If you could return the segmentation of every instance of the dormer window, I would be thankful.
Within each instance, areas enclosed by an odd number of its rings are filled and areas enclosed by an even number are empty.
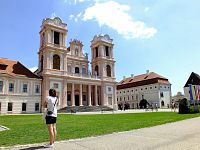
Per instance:
[[[60,43],[59,34],[61,33],[54,31],[54,44],[59,44]]]
[[[0,70],[6,70],[6,69],[8,65],[4,64],[0,64]]]

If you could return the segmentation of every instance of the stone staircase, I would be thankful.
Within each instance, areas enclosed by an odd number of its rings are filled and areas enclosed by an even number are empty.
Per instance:
[[[58,110],[58,113],[68,113],[72,112],[70,113],[83,112],[91,112],[106,111],[113,111],[113,108],[111,108],[107,106],[69,106]]]

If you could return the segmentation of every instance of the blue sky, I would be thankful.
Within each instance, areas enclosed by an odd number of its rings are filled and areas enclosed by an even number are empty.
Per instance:
[[[179,91],[183,92],[183,87],[192,71],[200,74],[199,60],[200,56],[200,21],[199,17],[200,11],[200,0],[194,0],[125,0],[50,0],[0,0],[0,34],[0,57],[7,58],[19,61],[29,68],[37,67],[38,63],[39,34],[41,22],[44,18],[56,16],[60,17],[68,26],[67,46],[71,39],[77,38],[83,42],[84,46],[84,52],[88,52],[91,57],[90,46],[90,42],[94,35],[102,33],[109,34],[114,41],[114,53],[116,61],[116,77],[119,82],[124,76],[128,77],[132,74],[136,75],[145,73],[148,70],[155,72],[169,79],[172,85],[172,94],[174,95]]]

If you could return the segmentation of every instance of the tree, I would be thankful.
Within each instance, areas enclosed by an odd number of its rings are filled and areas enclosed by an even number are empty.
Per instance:
[[[146,107],[148,103],[146,99],[142,99],[139,104],[140,108],[146,108]]]
[[[179,105],[179,114],[187,114],[189,111],[188,106],[188,102],[186,98],[182,98],[184,99],[180,100]]]

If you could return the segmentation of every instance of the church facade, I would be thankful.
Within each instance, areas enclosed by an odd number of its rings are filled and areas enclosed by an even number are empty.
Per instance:
[[[70,44],[68,48],[66,46],[67,30],[68,32],[67,26],[60,18],[56,17],[53,19],[48,18],[43,20],[40,33],[40,48],[38,53],[39,59],[39,64],[37,72],[36,70],[37,75],[42,78],[42,100],[43,102],[48,95],[49,88],[53,88],[56,89],[58,98],[58,107],[63,108],[69,106],[108,106],[113,108],[116,107],[116,85],[114,67],[115,69],[115,63],[113,55],[113,46],[112,39],[107,35],[102,35],[94,36],[91,42],[91,52],[92,56],[91,65],[91,73],[89,70],[89,64],[88,55],[83,53],[83,46],[82,42],[76,39],[70,41]]]
[[[116,92],[115,69],[115,61],[113,55],[113,40],[107,35],[95,35],[91,42],[91,52],[92,56],[91,63],[91,72],[89,66],[88,54],[83,54],[83,46],[82,42],[76,39],[69,41],[69,47],[66,46],[66,41],[68,29],[67,28],[67,24],[63,23],[61,19],[57,17],[53,18],[54,19],[48,18],[43,20],[40,32],[40,47],[38,53],[38,68],[33,76],[34,76],[34,80],[29,76],[24,75],[30,71],[26,68],[23,73],[20,73],[20,80],[30,80],[30,84],[24,85],[16,79],[15,83],[19,83],[18,86],[14,86],[14,91],[22,91],[18,89],[21,88],[23,92],[23,86],[30,87],[26,96],[27,103],[31,100],[33,95],[37,97],[34,103],[37,103],[37,110],[36,112],[33,104],[26,108],[26,111],[22,111],[25,104],[22,104],[21,97],[25,94],[21,92],[16,93],[20,99],[16,102],[10,98],[8,102],[0,102],[1,105],[0,112],[8,113],[8,108],[12,103],[12,109],[10,109],[9,113],[32,113],[42,111],[42,104],[48,95],[50,88],[54,88],[57,92],[58,100],[58,110],[70,106],[107,106],[114,109],[117,109]],[[3,90],[1,91],[6,93],[3,98],[7,99],[13,93],[6,92],[9,88],[9,84],[7,80],[4,83],[2,76],[4,73],[0,72],[0,86]],[[38,88],[37,93],[34,93],[34,86]],[[0,100],[2,100],[2,94],[0,90]],[[14,103],[18,103],[17,108],[15,108],[16,104]],[[11,68],[11,74],[13,71]]]

